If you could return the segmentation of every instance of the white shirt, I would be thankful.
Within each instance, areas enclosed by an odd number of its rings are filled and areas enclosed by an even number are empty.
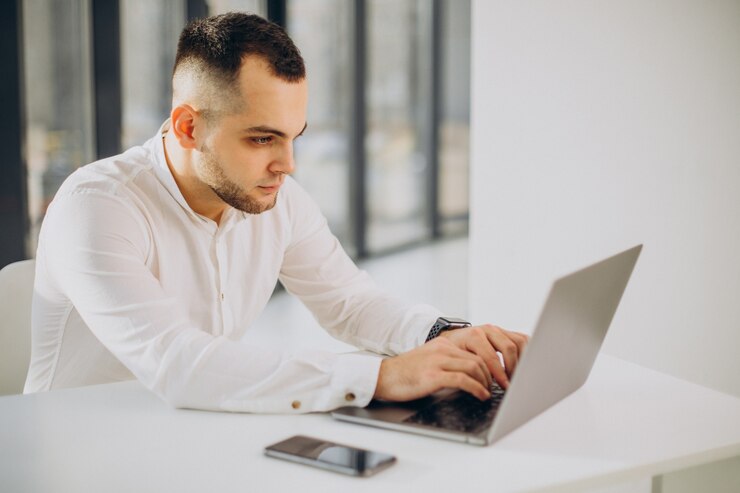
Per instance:
[[[287,178],[273,209],[254,216],[228,207],[219,224],[194,212],[183,198],[166,163],[160,133],[143,145],[79,169],[66,180],[48,209],[39,237],[32,320],[32,358],[24,392],[30,392],[135,378],[173,406],[217,410],[255,412],[300,412],[323,411],[346,405],[366,406],[374,394],[381,359],[370,355],[317,352],[287,354],[278,347],[257,347],[244,336],[267,302],[278,279],[311,310],[322,326],[339,340],[382,354],[398,354],[422,344],[439,312],[427,305],[406,306],[380,291],[366,273],[357,268],[331,233],[318,207],[294,180]]]

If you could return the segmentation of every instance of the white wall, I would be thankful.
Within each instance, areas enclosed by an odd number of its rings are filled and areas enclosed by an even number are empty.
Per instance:
[[[675,375],[740,396],[740,1],[664,0],[480,1],[473,4],[472,170],[471,227],[471,317],[526,331],[534,325],[552,279],[636,243],[646,244],[604,347],[608,352]]]

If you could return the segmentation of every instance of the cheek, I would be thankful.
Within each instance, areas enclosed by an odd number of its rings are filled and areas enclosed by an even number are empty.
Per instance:
[[[238,170],[239,174],[243,176],[257,176],[263,174],[272,160],[273,151],[269,146],[257,147],[253,146],[245,146],[240,151],[229,156],[229,161],[232,170]]]
[[[228,180],[233,182],[246,189],[251,188],[263,176],[260,172],[261,167],[255,165],[255,156],[250,154],[242,153],[241,155],[235,156],[231,156],[222,163],[222,167],[224,175]]]

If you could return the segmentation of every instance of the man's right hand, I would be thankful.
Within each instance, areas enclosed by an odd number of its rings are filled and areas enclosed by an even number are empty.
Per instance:
[[[461,389],[483,400],[490,397],[489,389],[492,382],[492,377],[483,359],[474,353],[461,349],[447,338],[439,337],[410,351],[394,357],[384,359],[381,365],[374,398],[391,401],[407,401],[423,397],[445,388]]]

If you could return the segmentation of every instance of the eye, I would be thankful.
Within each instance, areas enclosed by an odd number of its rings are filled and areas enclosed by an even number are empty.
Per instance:
[[[259,145],[263,145],[268,144],[272,142],[273,138],[272,136],[265,136],[261,137],[255,137],[251,138],[252,142]]]

